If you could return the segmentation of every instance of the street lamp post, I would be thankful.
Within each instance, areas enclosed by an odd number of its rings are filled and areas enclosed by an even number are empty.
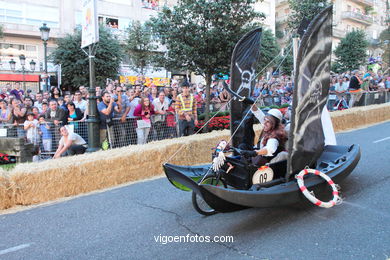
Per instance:
[[[22,70],[17,70],[17,73],[18,72],[22,72],[23,76],[23,90],[26,91],[26,87],[25,74],[30,71],[26,70],[25,66],[26,58],[23,54],[19,56],[20,63],[22,67]],[[12,58],[9,62],[10,67],[13,72],[15,72],[16,70],[16,63]],[[31,60],[29,64],[30,64],[30,68],[31,72],[33,72],[35,71],[35,67],[36,63],[34,60]]]
[[[43,40],[44,48],[44,55],[45,73],[46,78],[45,81],[45,86],[44,91],[48,91],[48,80],[47,61],[47,42],[49,38],[49,35],[50,29],[51,28],[47,27],[46,23],[43,23],[43,26],[39,28],[39,29],[41,33],[41,39]]]
[[[24,56],[23,54],[19,56],[20,63],[22,67],[23,81],[23,90],[26,91],[25,75],[25,63],[26,59],[25,54]]]

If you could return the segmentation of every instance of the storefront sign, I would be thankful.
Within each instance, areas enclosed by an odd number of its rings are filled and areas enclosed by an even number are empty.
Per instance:
[[[157,86],[169,86],[170,84],[170,80],[169,78],[161,77],[153,77],[133,76],[120,76],[120,83],[131,84],[133,85],[138,84],[142,84],[148,86],[149,86],[152,84],[156,85]]]

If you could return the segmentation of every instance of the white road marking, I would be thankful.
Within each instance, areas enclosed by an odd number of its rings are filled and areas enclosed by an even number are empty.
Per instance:
[[[372,143],[376,143],[388,140],[390,139],[390,137],[388,137],[378,140],[377,140]]]
[[[0,250],[0,255],[2,255],[13,252],[26,248],[31,246],[31,244],[23,244],[13,247],[3,250]]]

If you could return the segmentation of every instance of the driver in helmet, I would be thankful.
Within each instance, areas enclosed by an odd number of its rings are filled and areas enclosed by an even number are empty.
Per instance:
[[[262,133],[259,139],[260,140],[255,148],[249,147],[245,144],[240,145],[239,148],[242,149],[241,154],[251,160],[251,163],[259,167],[268,163],[280,152],[285,150],[285,144],[287,140],[287,133],[284,128],[282,121],[283,117],[281,112],[277,109],[270,109],[266,115],[254,105],[253,105],[251,109],[252,112],[262,125],[263,129]]]

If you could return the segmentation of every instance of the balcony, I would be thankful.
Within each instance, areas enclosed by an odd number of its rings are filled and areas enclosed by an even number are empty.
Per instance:
[[[358,4],[362,4],[366,6],[374,6],[374,0],[351,0],[351,1],[356,3]]]
[[[346,35],[346,31],[339,29],[333,28],[333,37],[338,38],[340,39],[345,37]]]
[[[349,19],[353,21],[361,23],[367,25],[371,25],[373,22],[373,18],[369,16],[361,14],[356,12],[347,11],[342,13],[342,18],[345,19]]]
[[[278,5],[287,4],[288,1],[286,0],[277,0],[276,3],[276,7]]]

